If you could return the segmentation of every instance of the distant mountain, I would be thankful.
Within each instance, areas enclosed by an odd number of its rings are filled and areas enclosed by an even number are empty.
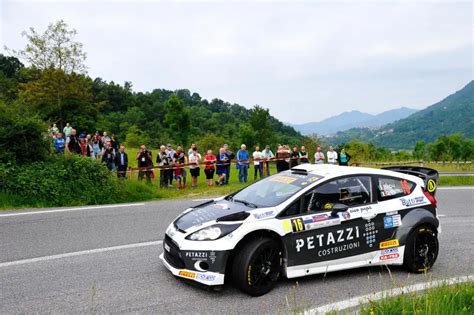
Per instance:
[[[406,107],[402,107],[400,108],[391,110],[375,115],[370,114],[357,111],[349,111],[323,120],[319,122],[314,122],[302,124],[289,124],[294,128],[301,133],[305,135],[315,134],[322,135],[328,135],[358,127],[375,127],[390,123],[400,119],[405,118],[417,111]]]
[[[353,139],[359,139],[363,141],[370,141],[377,145],[384,146],[393,149],[411,149],[418,140],[423,140],[430,143],[440,136],[456,133],[460,133],[467,137],[474,137],[474,81],[471,81],[462,89],[447,97],[441,101],[415,113],[405,118],[378,128],[373,129],[365,128],[354,128],[343,132],[339,132],[334,136],[327,139],[332,143],[340,143],[347,142]]]

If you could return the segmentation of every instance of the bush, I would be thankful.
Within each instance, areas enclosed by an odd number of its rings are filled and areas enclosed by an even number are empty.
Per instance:
[[[112,203],[117,202],[120,195],[119,183],[114,173],[110,172],[102,163],[79,156],[61,156],[53,156],[48,160],[20,166],[11,164],[0,164],[0,191],[13,196],[20,196],[29,200],[32,204],[41,203],[53,206],[96,204]]]

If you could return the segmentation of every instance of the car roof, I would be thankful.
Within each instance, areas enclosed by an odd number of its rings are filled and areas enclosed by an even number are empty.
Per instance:
[[[423,186],[423,180],[415,176],[405,174],[398,172],[388,170],[372,168],[362,167],[354,167],[342,166],[327,164],[301,164],[291,169],[293,171],[303,171],[312,174],[324,177],[326,179],[342,176],[362,174],[371,174],[378,175],[393,176],[410,180],[417,183],[419,185]]]

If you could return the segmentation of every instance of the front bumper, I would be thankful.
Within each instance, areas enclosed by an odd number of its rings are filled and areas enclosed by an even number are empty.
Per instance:
[[[229,251],[223,250],[219,251],[213,250],[183,250],[182,248],[177,242],[167,235],[166,234],[163,244],[163,252],[160,256],[160,258],[167,269],[175,276],[198,282],[209,286],[224,285],[225,270]]]

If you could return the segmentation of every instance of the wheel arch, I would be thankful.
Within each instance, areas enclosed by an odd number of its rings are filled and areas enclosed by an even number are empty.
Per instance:
[[[412,210],[402,218],[402,227],[397,230],[396,237],[399,241],[400,244],[406,244],[407,239],[410,234],[417,228],[424,225],[430,227],[438,234],[439,221],[433,213],[423,208],[418,208]]]

